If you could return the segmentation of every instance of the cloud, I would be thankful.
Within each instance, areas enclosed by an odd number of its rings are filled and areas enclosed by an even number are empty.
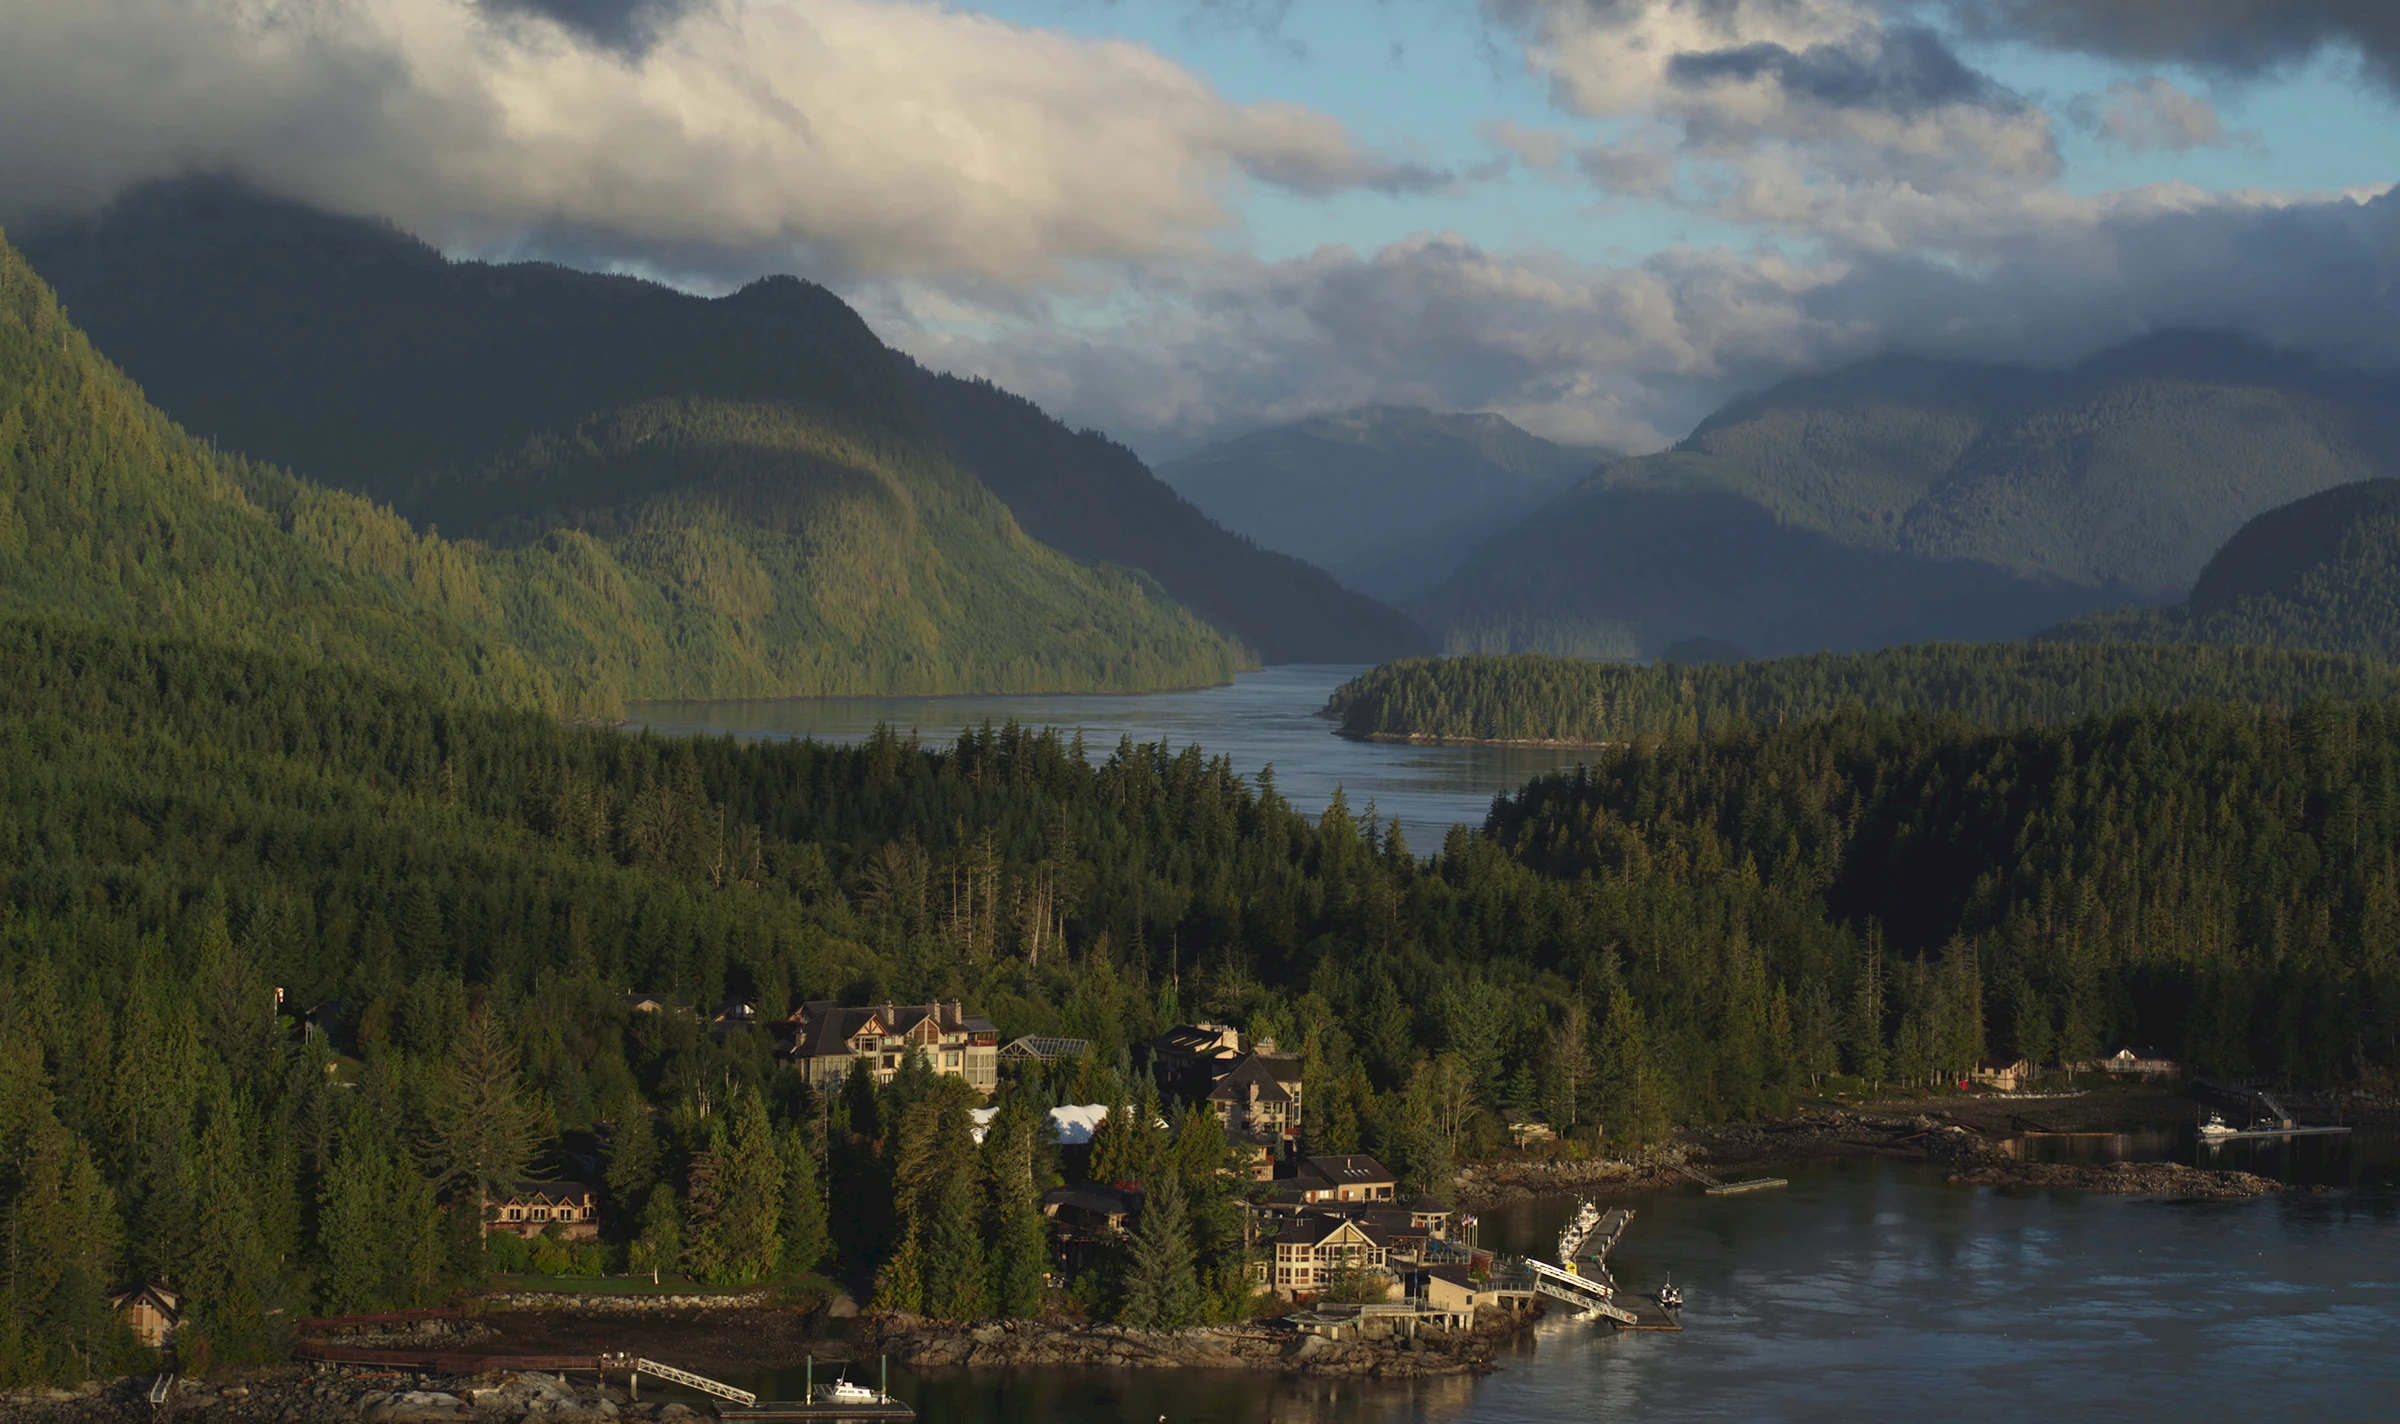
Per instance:
[[[1584,170],[1605,189],[1658,194],[1678,185],[1656,174],[1661,154],[1710,168],[1685,186],[1716,215],[1738,221],[1779,221],[1772,214],[1820,212],[1826,192],[1895,184],[1917,193],[2033,187],[2054,180],[2061,168],[2048,115],[1962,61],[1938,33],[1919,25],[1893,23],[1871,0],[1490,0],[1494,14],[1525,37],[1527,64],[1549,83],[1554,104],[1573,117],[1598,121],[1640,116],[1655,127],[1639,144],[1589,151]]]
[[[1398,192],[1453,181],[1453,175],[1367,152],[1339,122],[1295,104],[1233,104],[1192,72],[1137,44],[1077,38],[907,0],[0,0],[0,203],[17,216],[44,207],[87,207],[138,181],[191,169],[233,171],[276,191],[351,213],[384,215],[445,246],[555,240],[600,261],[809,271],[834,278],[921,275],[1016,286],[1052,281],[1078,264],[1199,253],[1235,221],[1231,198],[1248,181],[1318,196],[1356,187]]]
[[[1873,43],[1815,44],[1800,52],[1766,40],[1723,50],[1677,53],[1667,62],[1668,81],[1682,88],[1703,88],[1718,81],[1753,82],[1770,77],[1783,92],[1795,99],[1834,108],[1869,108],[1911,115],[1957,104],[1998,106],[2005,98],[1996,84],[1960,61],[1936,33],[1919,27],[1900,27],[1875,35]]]
[[[1544,435],[1645,450],[1678,438],[1727,397],[1798,371],[1830,368],[1888,351],[2046,363],[2065,362],[2160,329],[2236,330],[2347,362],[2400,363],[2400,195],[2329,196],[2303,201],[2165,185],[2091,200],[2062,197],[1951,251],[1888,250],[1797,260],[1772,250],[1675,250],[1628,265],[1578,262],[1551,251],[1491,252],[1452,235],[1421,235],[1367,254],[1334,247],[1280,264],[1233,258],[1148,276],[1120,296],[1126,319],[1106,329],[1034,309],[984,322],[977,331],[913,319],[899,302],[872,310],[882,330],[933,366],[985,375],[1160,457],[1260,424],[1384,400],[1501,412]]]
[[[636,55],[650,47],[662,30],[697,4],[699,0],[477,0],[486,14],[501,20],[535,20],[549,22],[602,47]]]
[[[2257,134],[2226,131],[2213,104],[2159,76],[2115,81],[2101,95],[2080,97],[2070,108],[2075,118],[2103,141],[2132,152],[2160,151],[2182,153],[2205,147],[2257,146]]]
[[[1948,0],[1959,24],[1980,34],[2145,63],[2174,63],[2239,77],[2258,76],[2334,49],[2353,49],[2386,84],[2400,89],[2400,7],[2389,0]]]

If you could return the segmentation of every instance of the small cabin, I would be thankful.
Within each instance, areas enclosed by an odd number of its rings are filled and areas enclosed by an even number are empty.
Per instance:
[[[160,1349],[169,1342],[180,1323],[180,1295],[153,1281],[111,1299],[112,1306],[144,1346]]]
[[[2003,1092],[2015,1092],[2030,1083],[2035,1075],[2034,1065],[2027,1059],[2001,1060],[1988,1058],[1979,1061],[1974,1070],[1973,1082]]]
[[[599,1230],[596,1193],[589,1186],[570,1182],[523,1183],[505,1191],[495,1191],[486,1204],[486,1218],[489,1230],[532,1238],[556,1224],[558,1237],[568,1241],[590,1241],[598,1238]]]

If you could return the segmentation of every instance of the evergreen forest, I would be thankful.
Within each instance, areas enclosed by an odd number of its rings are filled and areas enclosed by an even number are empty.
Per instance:
[[[1549,743],[1598,747],[1652,739],[1704,737],[1751,725],[1776,726],[1863,709],[1964,721],[1981,727],[2048,726],[2127,706],[2171,707],[2209,700],[2288,707],[2313,698],[2372,700],[2400,694],[2400,671],[2374,657],[2274,648],[2157,643],[2043,642],[1918,644],[1853,654],[1826,653],[1761,661],[1634,664],[1527,654],[1401,660],[1372,669],[1338,688],[1323,711],[1345,737]]]
[[[1122,744],[1098,756],[1048,730],[984,726],[929,744],[882,733],[861,747],[676,739],[570,727],[538,711],[474,706],[358,668],[179,638],[18,620],[0,635],[0,1200],[10,1270],[0,1291],[0,1370],[9,1381],[68,1380],[125,1362],[106,1291],[147,1276],[186,1293],[193,1366],[271,1357],[295,1316],[431,1302],[497,1271],[671,1270],[726,1284],[830,1272],[937,1317],[1021,1313],[1037,1299],[1034,1193],[1070,1172],[1148,1188],[1159,1205],[1116,1261],[1076,1285],[1092,1312],[1160,1323],[1241,1312],[1241,1250],[1212,1118],[1160,1101],[1129,1050],[1172,1023],[1203,1015],[1294,1046],[1307,1063],[1309,1148],[1373,1151],[1425,1190],[1522,1112],[1629,1149],[1681,1122],[1770,1113],[1837,1073],[1871,1084],[1947,1080],[1990,1051],[2074,1062],[2126,1042],[2176,1054],[2200,1072],[2389,1085],[2400,1062],[2400,716],[2388,700],[2138,707],[1995,731],[1963,718],[1862,711],[1635,740],[1577,773],[1540,779],[1437,847],[1412,847],[1368,806],[1293,807],[1270,774],[1187,748]],[[961,999],[1014,1034],[1086,1037],[1091,1055],[1008,1085],[979,1144],[964,1089],[922,1070],[813,1095],[756,1028],[711,1032],[707,1009],[734,993],[774,1020],[805,1000]],[[608,1224],[600,1246],[478,1238],[481,1192],[525,1172],[597,1180]],[[1060,1099],[1117,1105],[1087,1161],[1068,1161],[1039,1140],[1038,1112]],[[633,989],[669,995],[697,1013],[631,1013]]]

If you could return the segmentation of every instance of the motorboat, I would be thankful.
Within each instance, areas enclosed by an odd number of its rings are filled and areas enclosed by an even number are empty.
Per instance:
[[[820,1387],[817,1391],[817,1402],[844,1405],[877,1404],[883,1402],[883,1396],[873,1389],[842,1379]]]
[[[1661,1286],[1656,1296],[1657,1302],[1662,1309],[1668,1311],[1679,1311],[1684,1305],[1683,1294],[1672,1284],[1671,1279]]]
[[[2205,1122],[2200,1125],[2198,1132],[2203,1139],[2232,1137],[2238,1135],[2239,1130],[2227,1124],[2220,1113],[2211,1112]]]

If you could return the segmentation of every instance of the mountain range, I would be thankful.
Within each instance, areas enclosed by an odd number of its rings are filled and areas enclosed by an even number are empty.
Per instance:
[[[531,263],[455,262],[388,225],[330,215],[219,181],[193,180],[138,190],[90,221],[30,233],[24,251],[93,337],[175,421],[213,442],[383,505],[515,590],[495,603],[496,634],[557,676],[575,710],[603,713],[629,698],[1158,688],[1219,682],[1266,654],[1365,661],[1422,649],[1424,637],[1405,617],[1212,526],[1133,460],[1061,459],[1079,439],[1020,401],[1007,421],[975,423],[976,393],[892,353],[841,300],[810,282],[772,277],[711,300],[636,279]],[[980,474],[1012,477],[1006,500]],[[1062,554],[1028,526],[1074,546]]]
[[[1162,464],[1158,475],[1207,514],[1259,544],[1324,566],[1350,587],[1393,602],[1417,597],[1445,579],[1483,539],[1508,528],[1594,470],[1612,452],[1551,443],[1491,413],[1444,414],[1411,407],[1383,405],[1318,416],[1253,432]]]
[[[1925,640],[2012,638],[2105,606],[2172,601],[2189,589],[2210,554],[2250,516],[2314,492],[2400,468],[2399,386],[2218,335],[2165,332],[2059,371],[1892,356],[1829,375],[1798,378],[1730,403],[1667,452],[1612,462],[1511,529],[1486,540],[1448,581],[1407,605],[1453,651],[1549,651],[1591,656],[1651,656],[1687,637],[1723,639],[1764,656]]]
[[[2049,638],[2085,641],[2180,642],[2298,648],[2400,661],[2400,480],[2379,478],[2331,488],[2259,515],[2240,528],[2204,566],[2186,602],[2173,608],[2130,607],[2089,614],[2049,631]]]

